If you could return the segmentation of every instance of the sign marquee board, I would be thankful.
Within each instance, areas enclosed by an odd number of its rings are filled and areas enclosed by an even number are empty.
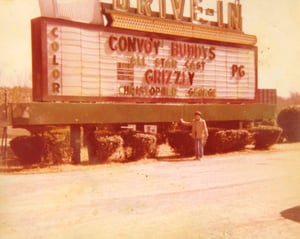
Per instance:
[[[81,23],[77,23],[65,20],[42,17],[32,20],[33,68],[33,95],[35,101],[88,101],[99,102],[103,101],[154,102],[166,103],[177,102],[191,103],[200,102],[242,102],[255,100],[257,88],[257,50],[255,46],[232,44],[209,41],[187,37],[178,37],[164,34],[152,33]]]

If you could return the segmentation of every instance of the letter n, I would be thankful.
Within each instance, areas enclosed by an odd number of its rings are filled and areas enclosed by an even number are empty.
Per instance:
[[[228,27],[229,29],[242,30],[242,21],[241,10],[241,6],[240,4],[228,3]]]

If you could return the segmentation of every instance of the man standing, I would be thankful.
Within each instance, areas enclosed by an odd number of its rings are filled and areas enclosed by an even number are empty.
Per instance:
[[[193,118],[192,122],[187,122],[182,119],[180,119],[180,122],[184,125],[188,126],[192,126],[192,137],[194,138],[195,142],[195,156],[196,160],[201,160],[204,154],[204,146],[207,140],[208,136],[208,131],[206,123],[202,116],[201,112],[197,111],[194,114],[194,120]]]

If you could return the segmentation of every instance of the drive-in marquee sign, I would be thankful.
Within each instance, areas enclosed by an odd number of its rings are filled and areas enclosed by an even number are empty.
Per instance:
[[[113,26],[103,26],[51,18],[39,18],[32,21],[33,50],[33,72],[34,96],[35,100],[48,101],[125,101],[148,102],[194,102],[205,101],[209,102],[220,101],[251,101],[255,99],[257,84],[257,48],[252,45],[215,41],[179,35],[152,32],[136,30],[121,29]],[[116,8],[106,12],[111,16],[115,13],[127,14]],[[152,18],[145,13],[144,19]],[[135,19],[139,14],[128,14],[133,15]]]

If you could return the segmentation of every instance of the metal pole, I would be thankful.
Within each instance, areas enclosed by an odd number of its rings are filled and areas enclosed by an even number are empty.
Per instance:
[[[5,161],[5,165],[7,165],[7,144],[8,146],[7,137],[7,126],[5,126],[3,130],[3,137],[4,141],[3,152],[3,160]]]
[[[7,146],[8,144],[7,139],[8,135],[7,134],[8,116],[8,97],[7,90],[5,87],[4,92],[4,125],[2,135],[1,148],[2,154],[2,158],[5,162],[6,166],[7,164]]]
[[[80,163],[81,153],[80,154],[81,148],[81,129],[79,125],[71,125],[70,128],[70,142],[71,146],[73,149],[72,161],[74,164],[78,164]]]

